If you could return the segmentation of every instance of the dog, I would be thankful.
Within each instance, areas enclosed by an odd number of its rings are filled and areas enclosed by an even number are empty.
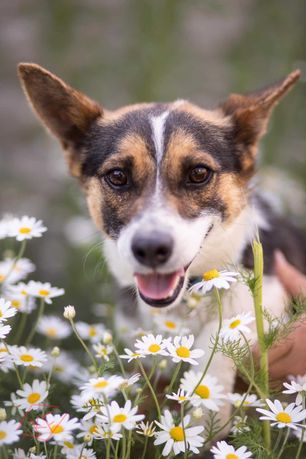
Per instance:
[[[72,175],[77,178],[86,195],[89,211],[94,222],[103,235],[105,256],[109,267],[121,288],[122,308],[118,309],[117,325],[133,329],[150,327],[150,308],[172,310],[177,316],[181,314],[183,297],[191,280],[212,269],[218,270],[230,265],[252,268],[251,243],[258,232],[264,247],[264,263],[263,304],[274,316],[281,316],[288,301],[287,294],[273,272],[273,256],[276,249],[280,249],[291,263],[306,273],[306,235],[277,215],[254,189],[253,180],[256,171],[258,143],[266,131],[269,118],[275,106],[300,78],[299,70],[294,71],[277,83],[262,90],[245,95],[231,94],[226,101],[213,110],[205,110],[185,100],[178,100],[172,103],[144,103],[126,106],[114,111],[107,110],[48,71],[35,64],[21,63],[18,70],[23,89],[32,107],[49,131],[60,140]],[[210,337],[217,330],[218,319],[204,308],[191,319],[191,328],[196,338],[197,347],[203,348],[207,359],[209,355]],[[252,311],[252,298],[245,284],[237,283],[223,295],[224,319],[244,311]],[[218,352],[209,370],[229,393],[234,389],[235,373],[231,361]],[[223,409],[222,416],[229,416],[229,406]]]

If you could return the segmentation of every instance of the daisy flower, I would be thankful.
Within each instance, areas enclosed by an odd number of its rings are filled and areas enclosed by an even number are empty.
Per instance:
[[[250,431],[250,427],[247,424],[247,416],[242,417],[240,416],[234,416],[233,423],[230,432],[234,434],[234,435],[244,432]]]
[[[11,305],[11,307],[15,309],[15,310],[23,313],[30,314],[36,307],[35,299],[31,297],[9,293],[5,293],[6,298],[10,301]]]
[[[0,341],[0,370],[6,373],[10,370],[14,368],[12,358],[9,352],[12,346],[7,345],[7,347],[3,342],[1,343]]]
[[[35,367],[41,367],[47,359],[47,356],[45,352],[37,348],[27,348],[24,346],[19,347],[15,346],[17,347],[12,347],[10,351],[15,364],[19,365]]]
[[[189,363],[194,365],[198,365],[198,363],[195,359],[202,357],[204,355],[204,351],[201,349],[196,349],[190,350],[194,342],[194,336],[192,335],[187,336],[182,336],[184,337],[178,336],[174,337],[173,344],[171,341],[167,341],[167,349],[169,353],[170,357],[172,357],[172,361],[177,363],[181,361]]]
[[[225,441],[220,441],[218,442],[217,442],[216,446],[212,447],[210,451],[214,454],[214,459],[247,459],[252,457],[252,453],[248,451],[246,447],[244,446],[239,447],[241,448],[236,449],[231,445],[230,445]]]
[[[188,392],[183,391],[185,390],[179,389],[178,389],[177,393],[173,392],[172,395],[170,395],[166,394],[166,398],[177,401],[180,404],[184,403],[184,402],[192,400]]]
[[[132,386],[138,382],[141,377],[142,376],[138,373],[137,373],[127,378],[122,378],[122,380],[119,387],[121,388],[119,389],[124,389],[128,387]]]
[[[21,218],[15,218],[10,222],[9,229],[9,236],[16,237],[16,241],[22,241],[27,239],[31,239],[34,237],[41,237],[43,232],[44,232],[48,229],[43,225],[41,220],[37,220],[33,217],[24,216]]]
[[[80,365],[65,351],[61,351],[60,355],[55,359],[48,358],[45,367],[47,371],[50,371],[52,367],[52,375],[58,379],[65,383],[71,384],[71,380],[76,377],[80,375],[81,369]]]
[[[120,355],[119,357],[123,359],[127,359],[128,361],[129,364],[132,360],[140,358],[145,358],[145,354],[142,353],[137,351],[133,351],[127,348],[124,349],[124,350],[126,354]]]
[[[98,394],[103,394],[107,396],[113,395],[118,388],[122,381],[122,377],[114,375],[107,378],[105,377],[91,378],[88,383],[87,383],[81,387],[83,396],[94,397],[100,395]]]
[[[239,314],[229,319],[224,320],[224,322],[220,332],[220,337],[225,341],[235,341],[241,339],[241,333],[249,333],[251,330],[246,325],[250,324],[250,323],[254,322],[255,318],[249,313],[245,313]]]
[[[118,431],[114,431],[113,427],[108,424],[100,424],[102,425],[97,425],[96,432],[95,430],[94,437],[96,439],[109,439],[113,440],[118,441],[122,438],[122,433],[121,435]]]
[[[5,321],[9,318],[13,317],[17,312],[17,310],[13,308],[10,301],[6,301],[4,298],[0,298],[0,323],[1,321]]]
[[[20,258],[17,262],[12,258],[7,258],[0,262],[0,284],[2,283],[6,285],[11,284],[18,282],[23,279],[29,274],[35,270],[35,266],[29,259],[25,258]]]
[[[68,337],[71,333],[71,327],[67,323],[67,322],[63,320],[56,316],[48,315],[42,317],[39,322],[37,327],[37,331],[51,339],[62,339]]]
[[[0,446],[6,445],[7,444],[11,444],[19,440],[20,435],[22,432],[21,428],[20,430],[21,425],[20,423],[15,421],[16,420],[12,420],[8,421],[4,421],[0,422]]]
[[[154,321],[160,330],[165,331],[171,334],[184,334],[188,333],[189,330],[185,327],[184,327],[183,323],[174,316],[161,314],[157,314],[159,315],[154,316]]]
[[[9,325],[3,325],[0,321],[0,339],[5,339],[7,335],[8,335],[11,330],[11,326]]]
[[[47,282],[45,283],[34,281],[30,281],[28,285],[28,290],[30,295],[40,298],[44,299],[47,304],[51,304],[53,298],[64,295],[65,291],[63,288],[52,287],[50,283]]]
[[[124,407],[120,407],[116,401],[112,401],[109,405],[101,407],[101,415],[98,414],[97,417],[102,423],[107,423],[111,424],[115,432],[120,431],[122,427],[128,430],[131,430],[135,428],[137,422],[141,421],[145,416],[141,414],[136,414],[138,408],[136,405],[133,409],[131,400],[126,400]]]
[[[197,385],[201,378],[202,374],[201,372],[195,372],[191,370],[186,372],[181,380],[180,388],[190,394],[193,393],[190,401],[192,405],[196,407],[203,406],[213,411],[219,411],[219,406],[222,405],[222,399],[224,399],[224,394],[222,394],[223,386],[217,384],[218,382],[217,378],[209,375],[205,375],[205,376],[199,385]]]
[[[266,398],[266,402],[271,411],[262,408],[258,408],[255,410],[264,415],[260,417],[260,420],[266,420],[270,421],[272,426],[276,426],[280,428],[288,427],[293,429],[297,428],[296,424],[306,419],[306,411],[301,405],[297,406],[293,403],[289,404],[288,406],[284,407],[278,399],[273,402]]]
[[[244,408],[253,407],[259,407],[263,406],[263,404],[258,397],[254,394],[249,394],[245,396],[245,394],[233,393],[231,393],[227,395],[228,400],[237,408],[241,406]]]
[[[142,420],[137,426],[138,429],[140,429],[140,430],[136,430],[136,433],[148,437],[153,437],[155,434],[156,427],[154,426],[154,422],[149,423],[149,422],[144,423]]]
[[[15,400],[15,405],[20,408],[26,411],[37,410],[41,410],[45,406],[41,403],[47,398],[48,394],[47,385],[45,381],[40,381],[35,379],[31,385],[27,383],[23,385],[23,389],[17,390],[16,393],[20,398]]]
[[[199,293],[203,295],[210,291],[210,290],[214,288],[221,289],[229,289],[231,283],[233,283],[237,281],[236,277],[240,274],[236,272],[224,271],[219,271],[216,269],[212,269],[212,270],[205,272],[202,277],[203,279],[202,281],[195,284],[188,290],[192,293]]]
[[[80,424],[77,418],[70,419],[70,415],[66,413],[62,414],[54,414],[48,413],[44,419],[40,418],[36,418],[34,428],[34,432],[38,434],[37,437],[38,441],[46,442],[52,439],[57,442],[68,441],[72,439],[72,431],[80,428]]]
[[[92,325],[80,321],[75,323],[78,332],[82,339],[86,340],[90,340],[91,342],[96,343],[100,341],[102,341],[105,330],[105,327],[101,324],[90,324]]]
[[[96,455],[93,449],[84,448],[83,445],[75,445],[75,447],[73,450],[67,451],[66,456],[65,454],[66,459],[96,459]]]
[[[155,421],[155,422],[162,430],[155,433],[155,438],[154,445],[165,444],[162,453],[163,456],[168,456],[172,450],[176,456],[177,455],[186,451],[185,444],[186,442],[187,449],[192,451],[193,453],[198,454],[199,450],[198,448],[203,446],[204,440],[199,434],[204,430],[204,426],[187,427],[190,422],[190,416],[186,415],[183,420],[183,424],[181,423],[178,425],[175,424],[170,411],[166,410],[161,418],[161,422]],[[182,424],[185,428],[183,429]]]
[[[169,340],[164,340],[161,335],[154,336],[153,334],[149,334],[136,341],[135,346],[139,352],[145,355],[168,355],[166,349],[168,341]]]
[[[286,383],[288,382],[283,383],[283,384],[286,389],[287,390],[283,390],[284,395],[285,394],[297,394],[296,397],[295,404],[298,405],[302,404],[303,400],[303,397],[305,397],[306,391],[306,380],[301,384],[293,380],[292,379],[291,383]]]
[[[100,343],[93,345],[93,348],[96,354],[95,355],[95,356],[104,360],[108,362],[110,359],[109,360],[109,356],[113,351],[113,346],[109,345],[105,345]]]
[[[81,421],[81,425],[80,428],[81,432],[75,436],[78,438],[84,439],[84,436],[89,435],[91,438],[91,440],[86,442],[89,444],[91,444],[97,431],[97,424],[91,421]]]

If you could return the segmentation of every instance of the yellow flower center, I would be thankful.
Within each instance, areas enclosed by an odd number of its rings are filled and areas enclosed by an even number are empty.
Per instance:
[[[281,412],[276,415],[276,420],[283,423],[290,423],[292,422],[292,418],[291,417],[288,413],[284,412]]]
[[[6,277],[2,274],[0,274],[0,282],[3,282],[5,278]]]
[[[161,348],[158,344],[154,343],[155,344],[151,344],[148,349],[150,352],[154,353],[158,352]]]
[[[12,306],[17,309],[21,306],[21,301],[19,300],[12,300],[11,303]]]
[[[239,459],[239,457],[235,454],[229,453],[231,454],[227,454],[226,457],[226,459]]]
[[[34,393],[36,392],[32,393],[27,397],[27,401],[31,404],[33,404],[40,400],[41,396],[39,393]]]
[[[240,325],[241,324],[241,320],[238,319],[234,320],[234,321],[230,323],[229,328],[234,329]]]
[[[50,291],[45,289],[40,289],[42,290],[39,290],[38,294],[41,296],[48,296],[50,293]]]
[[[57,335],[57,331],[55,327],[50,327],[46,329],[46,334],[51,337],[56,337]]]
[[[31,228],[27,227],[22,227],[19,229],[19,233],[24,234],[29,234],[31,232]]]
[[[33,356],[29,354],[22,354],[20,357],[21,360],[25,362],[30,362],[34,360]]]
[[[218,270],[214,269],[209,271],[208,271],[203,274],[203,280],[207,281],[220,277],[220,274]]]
[[[7,352],[7,349],[5,348],[0,348],[0,352]]]
[[[73,443],[72,443],[68,441],[64,441],[63,443],[65,447],[70,448],[68,449],[73,449],[74,447]]]
[[[0,318],[3,317],[3,314],[1,310],[0,311]]]
[[[195,393],[198,395],[203,399],[208,399],[210,396],[210,389],[205,385],[200,385],[196,388]]]
[[[188,358],[190,355],[190,351],[187,347],[183,346],[181,346],[176,349],[176,353],[179,357],[184,358]]]
[[[27,292],[24,290],[23,289],[20,293],[23,295],[27,296]]]
[[[63,432],[64,430],[64,429],[61,425],[57,424],[53,424],[52,426],[51,424],[50,431],[54,434],[58,434]]]
[[[180,396],[177,398],[181,401],[185,401],[187,399],[186,396]]]
[[[89,328],[89,329],[88,333],[90,337],[95,337],[97,334],[96,328],[92,326]]]
[[[2,440],[7,437],[7,433],[4,431],[0,431],[0,440]]]
[[[174,329],[176,328],[176,324],[172,321],[166,321],[165,324],[166,327],[170,329]]]
[[[55,365],[53,368],[53,371],[57,372],[55,373],[60,373],[64,372],[64,367],[63,367],[59,365]]]
[[[94,384],[94,388],[98,389],[102,389],[108,386],[109,385],[108,381],[104,380],[102,380]]]
[[[132,355],[130,356],[135,357],[140,357],[140,354],[138,353],[132,353]]]
[[[179,426],[174,426],[176,427],[171,428],[169,432],[170,435],[173,440],[178,441],[183,441],[184,439],[184,433],[183,428]]]
[[[90,433],[92,434],[96,433],[97,429],[97,426],[96,425],[92,425],[89,430]]]
[[[127,416],[124,414],[118,414],[113,417],[113,422],[122,423],[126,421],[127,420]]]

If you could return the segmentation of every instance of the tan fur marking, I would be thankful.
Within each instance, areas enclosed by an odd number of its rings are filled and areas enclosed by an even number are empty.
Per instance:
[[[210,110],[206,110],[199,107],[187,101],[183,101],[177,108],[175,106],[176,111],[188,112],[200,121],[206,123],[210,123],[215,125],[218,127],[226,127],[231,126],[231,121],[230,117],[224,115],[221,109]]]

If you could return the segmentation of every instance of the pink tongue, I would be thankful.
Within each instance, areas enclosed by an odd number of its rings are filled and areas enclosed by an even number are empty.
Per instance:
[[[182,268],[181,270],[168,274],[163,274],[155,273],[147,275],[135,274],[135,276],[138,288],[142,295],[145,297],[156,300],[164,299],[170,296],[174,287],[176,287],[178,279],[180,276],[184,275],[184,271]]]

